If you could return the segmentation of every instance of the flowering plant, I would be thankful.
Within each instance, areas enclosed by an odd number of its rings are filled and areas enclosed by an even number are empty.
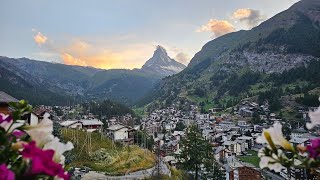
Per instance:
[[[260,168],[268,168],[277,172],[290,168],[307,169],[312,173],[315,169],[320,167],[320,138],[312,139],[310,140],[310,144],[305,146],[303,145],[294,145],[289,142],[283,135],[282,130],[282,126],[279,122],[275,122],[273,126],[267,129],[264,129],[261,136],[257,138],[257,143],[265,144],[265,146],[257,153],[260,158]],[[309,113],[310,121],[312,122],[306,124],[306,127],[310,130],[316,126],[320,124],[320,106],[315,112],[310,111]]]
[[[3,180],[26,179],[69,179],[70,175],[64,170],[64,163],[65,159],[63,153],[72,149],[73,145],[69,142],[65,144],[61,142],[58,138],[52,135],[53,128],[53,124],[51,120],[45,117],[39,124],[31,126],[26,121],[24,117],[32,111],[32,107],[26,103],[27,102],[23,100],[17,103],[10,103],[10,106],[15,110],[10,114],[8,115],[0,113],[0,179]]]

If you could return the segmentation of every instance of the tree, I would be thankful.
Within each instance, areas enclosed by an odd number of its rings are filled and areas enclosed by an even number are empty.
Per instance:
[[[185,125],[180,121],[176,124],[176,126],[175,130],[178,131],[183,131],[185,129]]]
[[[251,120],[252,124],[255,124],[253,125],[258,124],[262,123],[262,121],[261,120],[258,112],[254,112],[253,115],[252,119]]]
[[[151,151],[153,150],[154,142],[154,141],[153,137],[148,135],[145,131],[137,131],[134,137],[134,143],[139,145],[139,146],[149,149]]]
[[[223,174],[218,163],[214,161],[212,162],[208,161],[209,163],[205,166],[206,168],[205,172],[203,176],[203,179],[220,180],[225,179]]]
[[[212,148],[209,142],[203,138],[198,128],[194,124],[187,129],[186,137],[181,141],[181,153],[177,157],[179,162],[178,165],[183,169],[194,174],[194,179],[205,179],[210,176],[211,177],[216,177],[218,171],[214,172],[214,166],[215,162],[214,160]]]

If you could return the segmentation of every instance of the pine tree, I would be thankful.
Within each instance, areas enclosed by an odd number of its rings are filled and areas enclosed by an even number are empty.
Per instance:
[[[194,124],[187,129],[186,137],[181,141],[181,152],[178,158],[179,162],[178,165],[183,169],[189,172],[191,171],[195,179],[204,179],[216,177],[221,180],[222,176],[217,176],[220,170],[214,170],[218,167],[215,167],[215,160],[214,160],[212,148],[209,142],[202,137],[201,133],[198,128]]]

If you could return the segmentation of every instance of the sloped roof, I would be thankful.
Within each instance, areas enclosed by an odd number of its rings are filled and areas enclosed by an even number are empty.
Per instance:
[[[118,125],[113,125],[107,128],[109,129],[107,130],[116,131],[120,129],[125,128],[125,126],[117,124]]]
[[[296,137],[294,138],[293,138],[289,141],[292,143],[300,144],[305,142],[309,140],[308,138],[300,138]]]
[[[42,116],[46,111],[47,113],[47,110],[43,108],[36,108],[31,112],[33,113],[37,116],[40,117],[38,116]]]
[[[79,120],[82,124],[86,126],[87,125],[103,125],[103,124],[100,120],[96,119],[87,120],[83,119],[82,119],[80,120]]]
[[[215,150],[215,152],[213,153],[217,154],[224,150],[225,148],[221,146],[218,146]]]
[[[75,120],[68,120],[60,123],[59,122],[60,125],[66,127],[71,125],[79,121]]]
[[[2,91],[0,91],[0,103],[7,103],[5,104],[12,102],[17,102],[20,100],[17,100],[17,99]]]
[[[253,139],[253,137],[245,136],[244,135],[239,137],[236,139],[245,140],[249,140]]]
[[[79,120],[68,120],[60,123],[61,126],[66,126],[66,127],[71,125],[75,123],[80,123],[85,126],[90,125],[103,125],[103,124],[100,120],[96,119],[88,120],[83,119]]]

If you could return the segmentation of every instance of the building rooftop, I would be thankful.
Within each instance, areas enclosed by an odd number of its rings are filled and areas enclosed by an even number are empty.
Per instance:
[[[66,120],[68,121],[61,122],[60,125],[66,127],[67,127],[77,122],[77,120]]]
[[[290,142],[296,144],[300,144],[305,142],[309,140],[308,138],[301,138],[295,137],[291,139]]]
[[[84,125],[84,126],[89,125],[103,125],[103,124],[100,120],[96,119],[88,120],[83,119],[79,120],[68,120],[60,123],[61,126],[63,126],[67,127],[73,124],[78,122]]]
[[[112,131],[116,131],[120,129],[125,128],[125,126],[117,124],[118,125],[113,125],[108,128],[108,130]]]
[[[87,126],[85,125],[103,125],[103,124],[100,120],[96,119],[87,120],[83,119],[80,120],[80,121],[83,125]]]
[[[238,139],[243,140],[249,140],[253,139],[253,137],[245,136],[242,136],[238,137]]]
[[[20,101],[15,98],[2,91],[0,91],[0,103],[5,103],[6,104],[12,102],[17,102]]]

